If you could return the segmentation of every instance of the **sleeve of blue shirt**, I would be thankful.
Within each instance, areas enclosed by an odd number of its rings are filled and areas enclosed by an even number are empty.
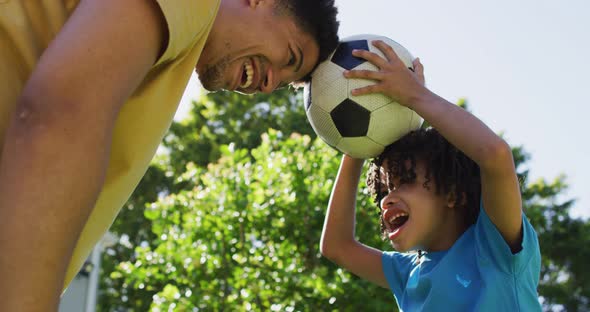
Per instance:
[[[392,291],[397,298],[401,298],[407,283],[409,275],[414,265],[416,257],[416,254],[411,253],[389,252],[382,252],[382,265],[384,274]]]
[[[535,257],[540,257],[539,245],[536,233],[523,212],[522,215],[522,239],[521,250],[513,254],[508,245],[486,213],[482,203],[480,206],[480,213],[475,226],[475,235],[476,251],[479,258],[486,263],[494,266],[501,271],[510,274],[519,274],[527,264]]]

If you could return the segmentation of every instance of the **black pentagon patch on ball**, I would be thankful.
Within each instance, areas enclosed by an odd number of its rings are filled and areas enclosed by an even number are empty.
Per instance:
[[[311,80],[308,82],[307,82],[305,87],[307,91],[307,96],[303,98],[304,102],[305,110],[308,111],[310,106],[311,106],[312,96]]]
[[[357,40],[353,41],[344,42],[340,43],[333,55],[331,61],[336,64],[345,69],[350,70],[355,67],[367,61],[357,57],[352,56],[352,51],[355,49],[360,49],[369,51],[368,43],[367,40]]]
[[[371,112],[350,99],[346,99],[330,112],[331,117],[340,134],[344,137],[359,137],[366,136],[369,126]]]

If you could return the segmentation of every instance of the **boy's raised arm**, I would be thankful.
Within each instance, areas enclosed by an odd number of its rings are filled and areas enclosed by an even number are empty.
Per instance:
[[[482,197],[484,209],[507,243],[513,251],[517,251],[521,243],[522,219],[520,190],[510,147],[503,139],[498,136],[481,121],[463,109],[430,92],[424,98],[408,106],[413,109],[427,120],[450,142],[462,151],[479,165],[480,169],[482,189]]]
[[[356,195],[364,161],[344,155],[341,164],[332,192],[324,224],[320,249],[323,255],[332,261],[362,278],[366,279],[388,289],[387,281],[383,272],[381,258],[383,252],[362,244],[355,239],[355,215]]]
[[[373,42],[385,55],[387,59],[382,58],[376,54],[364,50],[353,52],[355,56],[364,58],[379,67],[380,71],[351,71],[345,75],[350,78],[361,78],[377,80],[375,84],[352,92],[356,95],[375,93],[382,93],[396,100],[401,104],[415,111],[420,115],[442,134],[449,142],[461,150],[480,166],[482,182],[482,197],[485,211],[513,251],[519,250],[521,241],[522,221],[520,192],[513,159],[509,145],[485,125],[482,121],[463,109],[449,102],[430,91],[423,84],[423,65],[418,61],[414,62],[415,74],[407,69],[391,47],[380,41]]]

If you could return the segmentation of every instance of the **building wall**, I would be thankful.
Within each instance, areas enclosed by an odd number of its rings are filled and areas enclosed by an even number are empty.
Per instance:
[[[78,275],[74,278],[66,291],[62,296],[59,307],[59,312],[82,312],[86,310],[86,308],[89,286],[89,274],[78,273]]]

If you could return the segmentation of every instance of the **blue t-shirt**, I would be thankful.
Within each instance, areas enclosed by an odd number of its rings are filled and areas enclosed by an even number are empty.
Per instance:
[[[514,255],[505,241],[482,207],[480,207],[480,213],[476,223],[467,229],[448,251],[429,252],[422,256],[421,264],[418,264],[418,255],[414,253],[384,252],[382,256],[383,270],[389,285],[397,301],[400,311],[542,311],[538,299],[537,288],[540,275],[540,263],[541,259],[539,245],[536,233],[523,213],[523,229],[522,250]]]

